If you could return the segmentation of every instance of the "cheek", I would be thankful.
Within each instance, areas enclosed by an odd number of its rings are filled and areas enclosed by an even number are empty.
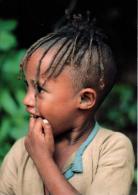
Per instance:
[[[51,119],[52,117],[56,119],[57,118],[58,118],[64,114],[66,109],[66,105],[65,104],[53,101],[38,101],[37,106],[41,116],[43,117],[47,117],[48,120],[48,118]]]
[[[45,117],[51,113],[54,112],[55,105],[58,103],[54,100],[54,99],[49,96],[51,95],[42,95],[38,97],[37,98],[37,107],[39,111],[41,116],[44,117]]]
[[[53,127],[57,129],[60,126],[61,129],[61,126],[67,124],[67,123],[71,123],[73,115],[74,115],[74,110],[73,105],[72,105],[68,102],[61,100],[63,101],[59,101],[58,99],[47,98],[45,99],[38,99],[37,103],[39,112],[41,116],[41,117],[46,118],[50,122]]]
[[[52,112],[50,113],[54,112],[52,113],[56,112],[54,113],[58,112],[58,109],[61,113],[63,109],[63,111],[64,111],[66,107],[67,107],[70,102],[70,99],[64,95],[65,96],[61,96],[58,94],[54,95],[50,94],[45,94],[38,96],[37,101],[37,105],[39,110],[43,112]]]
[[[46,118],[52,123],[64,123],[62,122],[66,121],[72,117],[73,114],[74,116],[75,107],[73,99],[68,95],[62,95],[62,96],[58,94],[55,95],[51,94],[44,94],[43,96],[39,96],[37,99],[37,107],[41,117]]]

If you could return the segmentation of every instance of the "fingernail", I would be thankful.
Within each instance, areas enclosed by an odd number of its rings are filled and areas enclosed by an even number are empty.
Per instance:
[[[43,121],[45,124],[49,124],[48,120],[47,119],[43,119]]]

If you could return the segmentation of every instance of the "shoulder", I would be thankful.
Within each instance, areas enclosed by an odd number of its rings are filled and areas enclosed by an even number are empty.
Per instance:
[[[17,153],[17,157],[19,153],[18,152],[22,152],[20,153],[25,152],[26,152],[26,150],[24,144],[25,137],[23,137],[21,138],[14,143],[9,152],[17,152]]]
[[[15,142],[7,154],[4,159],[3,164],[7,163],[9,164],[13,164],[13,163],[18,166],[18,164],[20,164],[25,157],[26,156],[27,158],[28,154],[25,148],[24,143],[25,137],[24,137],[22,138],[21,138]]]
[[[91,160],[92,158],[92,166],[93,180],[92,184],[88,189],[86,194],[88,195],[93,194],[103,194],[101,195],[114,194],[121,195],[125,194],[129,194],[130,187],[133,180],[134,170],[134,157],[133,148],[130,140],[127,136],[122,133],[111,130],[101,127],[100,128],[97,134],[91,144],[91,149],[90,147],[91,154],[90,152],[88,153],[92,155]],[[88,156],[87,154],[87,158],[88,160]],[[119,188],[117,187],[120,186]]]
[[[97,145],[99,148],[100,155],[104,157],[111,156],[118,159],[128,159],[132,162],[134,162],[134,155],[133,148],[132,144],[130,140],[127,136],[120,132],[118,132],[101,127],[98,133],[97,134],[95,141]]]
[[[124,144],[127,145],[132,146],[130,139],[124,134],[120,132],[112,130],[105,128],[104,128],[100,126],[100,128],[98,134],[97,132],[96,141],[100,142],[98,143],[104,145],[108,144],[112,144],[111,145],[116,143],[120,144]]]
[[[26,138],[22,138],[15,142],[15,143],[11,148],[10,150],[5,157],[0,168],[0,191],[4,194],[15,194],[16,190],[17,190],[18,176],[21,175],[21,171],[23,168],[24,163],[28,157],[27,151],[25,150],[24,143],[24,139]],[[20,171],[20,175],[19,173]]]

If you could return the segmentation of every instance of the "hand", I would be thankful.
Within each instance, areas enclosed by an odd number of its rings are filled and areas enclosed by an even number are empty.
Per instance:
[[[29,125],[29,131],[27,136],[25,140],[25,146],[30,156],[34,162],[43,181],[45,186],[45,191],[49,193],[50,194],[56,195],[58,194],[62,195],[66,194],[73,195],[79,195],[79,194],[76,190],[64,177],[54,160],[53,157],[55,149],[53,133],[52,132],[52,128],[50,124],[48,123],[44,123],[42,119],[40,118],[36,119],[31,117]]]
[[[52,131],[52,127],[51,126],[47,120],[43,120],[40,118],[35,118],[31,117],[30,120],[29,127],[29,131],[27,136],[25,140],[25,146],[27,151],[37,166],[41,163],[39,162],[43,162],[49,158],[53,158],[53,155],[55,150],[54,139]]]

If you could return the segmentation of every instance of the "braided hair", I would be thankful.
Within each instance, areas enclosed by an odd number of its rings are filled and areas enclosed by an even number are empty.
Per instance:
[[[37,78],[39,78],[41,63],[42,65],[42,61],[49,51],[49,50],[54,48],[56,51],[48,67],[45,72],[47,79],[58,76],[63,70],[67,66],[71,67],[72,73],[72,80],[75,87],[79,88],[87,87],[91,87],[95,89],[100,95],[100,101],[102,101],[103,97],[109,92],[113,85],[115,80],[116,70],[114,60],[111,49],[106,42],[106,37],[101,29],[97,28],[95,24],[95,19],[91,20],[88,13],[87,19],[81,16],[83,15],[79,14],[74,16],[67,15],[68,22],[60,28],[53,32],[41,38],[37,41],[28,49],[24,58],[21,64],[21,70],[23,70],[27,64],[28,61],[31,56],[37,49],[42,48],[43,50],[42,56],[39,60],[37,67]]]

